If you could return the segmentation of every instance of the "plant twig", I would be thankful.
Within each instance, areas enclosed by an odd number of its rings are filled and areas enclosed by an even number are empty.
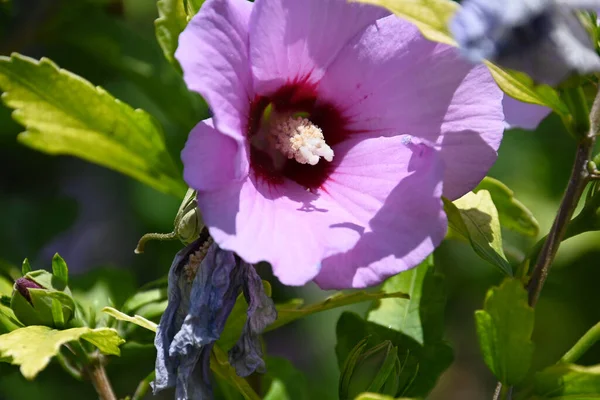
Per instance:
[[[600,340],[600,322],[599,322],[585,333],[570,350],[565,353],[561,359],[562,362],[569,363],[574,363],[591,347],[598,341]]]
[[[107,375],[104,367],[100,359],[90,364],[85,367],[86,376],[90,379],[98,395],[100,400],[117,400],[110,382]]]
[[[568,224],[579,201],[586,185],[589,180],[587,165],[590,160],[600,120],[600,92],[598,92],[590,114],[591,128],[587,134],[582,136],[578,144],[575,161],[566,191],[551,229],[537,258],[528,287],[530,305],[535,306],[559,246],[566,232]]]

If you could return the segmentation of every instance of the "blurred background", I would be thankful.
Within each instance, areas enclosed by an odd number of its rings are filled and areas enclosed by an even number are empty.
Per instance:
[[[20,145],[15,138],[22,128],[11,119],[9,109],[0,107],[0,275],[14,278],[23,259],[28,257],[34,269],[50,267],[53,254],[59,252],[69,264],[72,289],[103,305],[119,305],[140,286],[165,276],[180,244],[175,242],[149,243],[143,256],[132,253],[139,237],[146,232],[170,232],[180,200],[157,192],[129,178],[72,157],[50,156]],[[17,52],[37,58],[44,57],[102,87],[129,104],[147,110],[163,124],[170,151],[176,160],[190,128],[207,114],[201,102],[193,108],[179,107],[174,87],[181,88],[181,80],[163,56],[155,40],[153,22],[157,16],[155,0],[0,0],[0,55]],[[481,307],[487,289],[503,278],[495,268],[479,259],[466,244],[446,241],[436,252],[436,266],[446,274],[449,294],[446,317],[446,336],[455,349],[455,362],[443,375],[429,398],[433,400],[490,399],[495,381],[481,359],[475,333],[473,311]],[[536,311],[534,340],[536,344],[535,363],[537,368],[554,363],[587,329],[600,320],[600,233],[587,233],[563,244]],[[543,235],[548,231],[569,175],[575,146],[556,116],[548,117],[535,132],[507,131],[497,163],[489,173],[509,186],[538,219]],[[338,370],[334,351],[336,322],[342,308],[313,316],[266,335],[268,353],[285,357],[306,374],[311,399],[337,399]],[[31,382],[25,381],[15,367],[0,362],[0,400],[57,399],[95,399],[91,384],[75,381],[54,363]],[[151,345],[126,344],[121,358],[113,358],[107,370],[119,398],[132,394],[138,381],[153,370],[155,353]],[[330,295],[311,284],[302,288],[282,287],[264,266],[260,266],[261,275],[272,283],[276,302],[300,296],[310,303]],[[519,258],[533,242],[504,231],[506,253]],[[580,362],[585,365],[600,363],[600,346],[595,346]],[[0,293],[10,294],[11,286],[0,283]],[[367,309],[368,303],[352,308],[359,313]]]

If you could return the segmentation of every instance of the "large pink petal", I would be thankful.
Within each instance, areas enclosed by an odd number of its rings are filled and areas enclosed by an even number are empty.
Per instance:
[[[526,103],[521,102],[505,94],[503,100],[503,104],[506,126],[507,129],[518,128],[529,130],[535,130],[541,121],[547,117],[552,111],[551,109],[539,105]]]
[[[213,190],[231,183],[236,177],[235,165],[231,162],[235,157],[239,147],[235,140],[217,131],[214,127],[212,119],[207,119],[197,124],[190,133],[181,155],[184,167],[184,179],[189,186],[197,190]]]
[[[199,11],[192,19],[179,38],[179,46],[175,54],[183,70],[185,81],[189,89],[200,93],[208,103],[214,115],[214,125],[218,131],[238,141],[237,157],[231,161],[236,163],[236,172],[238,179],[247,173],[248,164],[244,142],[248,119],[250,102],[253,98],[252,79],[250,69],[248,51],[248,26],[253,4],[245,0],[207,0]]]
[[[318,88],[320,97],[338,106],[348,121],[350,130],[371,136],[407,134],[430,141],[439,147],[445,165],[444,180],[444,196],[454,199],[472,189],[485,174],[495,160],[504,128],[502,105],[503,95],[483,65],[474,67],[463,60],[454,48],[425,40],[413,25],[393,16],[379,20],[350,42],[338,55],[336,59],[328,68]]]
[[[314,278],[320,269],[321,260],[327,255],[338,250],[329,248],[328,236],[331,232],[328,227],[336,222],[345,223],[349,218],[338,215],[343,211],[316,195],[308,192],[295,183],[288,181],[281,185],[274,186],[248,178],[243,182],[235,183],[216,191],[198,193],[198,203],[205,222],[212,236],[221,248],[234,251],[246,261],[252,263],[267,261],[271,263],[274,273],[282,283],[289,285],[302,285]],[[334,242],[338,245],[348,236],[340,235]],[[358,239],[356,234],[354,240],[340,248],[347,249]]]
[[[357,4],[350,4],[345,0],[256,0],[250,23],[250,55],[255,82],[256,92],[263,94],[269,92],[290,81],[299,80],[318,81],[341,48],[354,36],[387,12],[382,8]]]
[[[353,226],[361,233],[358,241],[350,250],[332,255],[324,260],[316,282],[324,289],[358,288],[376,285],[388,277],[415,266],[431,253],[444,237],[448,226],[441,201],[443,168],[437,151],[423,144],[412,143],[406,144],[405,137],[396,136],[350,141],[335,146],[336,158],[342,158],[331,177],[324,186],[324,197],[328,197],[330,202],[336,203],[356,218]]]

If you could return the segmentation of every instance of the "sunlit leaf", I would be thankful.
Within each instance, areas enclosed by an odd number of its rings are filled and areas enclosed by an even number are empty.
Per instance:
[[[57,253],[53,256],[52,263],[52,274],[57,277],[61,279],[67,286],[68,283],[68,268],[66,263],[64,259]]]
[[[539,232],[539,226],[537,221],[531,212],[519,201],[514,196],[514,192],[498,180],[490,177],[485,177],[479,185],[474,190],[475,193],[484,190],[488,191],[498,212],[500,222],[502,227],[509,229],[527,236],[536,237]]]
[[[38,373],[46,367],[52,357],[58,354],[60,347],[68,342],[83,339],[94,345],[104,354],[120,355],[119,346],[124,343],[115,330],[107,328],[92,329],[87,327],[75,328],[64,330],[56,330],[42,326],[28,326],[0,336],[0,358],[6,360],[15,365],[19,365],[22,375],[29,380],[34,379]]]
[[[458,8],[458,4],[449,0],[352,0],[350,1],[370,4],[383,7],[389,10],[398,16],[411,22],[417,26],[423,35],[430,40],[451,45],[457,45],[448,29],[448,22]]]
[[[505,256],[502,246],[501,228],[497,210],[488,191],[480,190],[477,194],[471,192],[452,203],[444,198],[444,207],[448,220],[449,228],[453,234],[464,239],[470,243],[474,250],[480,257],[494,265],[507,275],[512,275],[512,269]]]
[[[548,85],[539,85],[534,83],[533,79],[521,72],[510,70],[506,70],[490,62],[485,62],[498,86],[508,95],[523,102],[528,103],[536,104],[548,107],[560,114],[567,114],[568,110],[566,106],[561,100],[556,90]]]
[[[478,310],[475,314],[477,333],[484,361],[499,381],[507,385],[518,385],[526,376],[531,364],[534,347],[531,337],[534,325],[534,310],[528,304],[528,295],[520,280],[508,278],[500,286],[490,289],[487,294],[483,310]]]
[[[111,307],[104,307],[101,311],[119,320],[126,321],[137,325],[153,332],[156,332],[157,328],[157,324],[142,317],[138,315],[132,317],[117,310]]]
[[[446,299],[446,294],[442,276],[435,273],[433,261],[431,256],[417,267],[394,276],[385,281],[382,287],[383,292],[403,292],[409,295],[410,299],[395,298],[379,300],[376,305],[369,313],[367,320],[403,333],[412,338],[422,345],[427,341],[434,341],[441,340],[443,332],[444,314]]]
[[[183,31],[187,24],[187,14],[185,9],[183,0],[159,0],[157,3],[159,17],[155,22],[155,26],[156,36],[166,58],[170,62],[179,69],[179,65],[173,56],[177,48],[179,35]]]
[[[175,164],[167,152],[161,128],[150,115],[141,110],[135,110],[116,99],[104,90],[65,70],[61,70],[48,59],[36,60],[16,54],[9,57],[0,57],[0,88],[5,91],[2,99],[7,106],[14,109],[13,118],[26,127],[26,131],[19,134],[19,141],[38,150],[51,154],[66,154],[73,155],[118,171],[139,180],[160,191],[182,197],[186,191],[186,187]]]

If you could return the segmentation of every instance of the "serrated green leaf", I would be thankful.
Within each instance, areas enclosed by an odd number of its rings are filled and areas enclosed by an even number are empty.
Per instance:
[[[501,228],[497,210],[488,191],[482,189],[476,194],[471,192],[453,202],[443,198],[444,207],[448,220],[449,229],[455,234],[469,242],[476,253],[482,258],[500,269],[504,274],[512,276],[512,269],[506,258],[502,247]]]
[[[104,307],[101,311],[119,320],[126,321],[132,323],[149,330],[153,332],[157,332],[157,324],[142,317],[138,315],[134,315],[134,317],[130,317],[130,316],[119,311],[111,307]]]
[[[409,299],[394,298],[377,301],[374,308],[369,311],[367,320],[403,333],[422,345],[427,341],[431,342],[441,340],[443,331],[444,313],[446,298],[445,288],[443,282],[443,276],[435,273],[433,261],[431,256],[417,267],[394,276],[385,281],[382,287],[383,292],[403,292],[409,295]]]
[[[581,366],[570,364],[558,364],[549,367],[540,372],[535,375],[534,382],[535,400],[549,399],[556,400],[595,400],[600,399],[600,365],[590,366]]]
[[[68,285],[68,268],[66,263],[64,259],[57,253],[53,256],[52,263],[52,271],[53,275],[64,281],[65,285]]]
[[[19,365],[22,375],[29,380],[34,379],[38,373],[46,367],[52,357],[58,354],[60,347],[68,342],[83,339],[96,346],[102,352],[106,354],[120,355],[119,346],[124,342],[113,329],[105,328],[93,329],[85,327],[62,330],[55,330],[42,326],[28,326],[0,336],[0,358],[8,359],[14,365]]]
[[[30,272],[32,270],[29,262],[27,258],[25,258],[22,264],[22,268],[21,271],[23,276]]]
[[[415,24],[427,39],[453,46],[457,45],[449,30],[449,22],[454,14],[460,7],[457,3],[450,0],[350,0],[352,1],[380,6],[389,10],[398,16]],[[503,91],[512,97],[523,102],[537,104],[549,107],[560,114],[564,114],[568,112],[566,107],[560,99],[556,90],[546,85],[535,85],[532,79],[524,74],[514,71],[507,71],[490,62],[486,62],[494,80]]]
[[[183,0],[158,0],[157,5],[159,18],[155,22],[155,30],[157,39],[167,60],[179,69],[181,69],[177,61],[174,57],[175,50],[177,49],[179,36],[188,23],[186,10],[185,10]]]
[[[473,191],[476,193],[482,190],[487,190],[490,194],[493,202],[497,209],[501,226],[527,236],[536,237],[539,232],[539,226],[537,221],[531,212],[519,201],[514,196],[514,192],[500,181],[490,177],[485,177]]]
[[[476,328],[480,346],[485,363],[501,383],[512,386],[519,384],[526,376],[531,364],[534,347],[531,337],[534,325],[534,310],[528,304],[528,295],[520,280],[507,278],[499,287],[495,287],[489,290],[486,296],[484,310],[479,310],[475,312]]]
[[[95,87],[87,81],[65,70],[61,70],[50,60],[43,58],[39,61],[14,53],[10,58],[0,56],[0,88],[5,91],[2,99],[7,106],[14,109],[13,118],[28,129],[17,136],[21,143],[50,154],[67,154],[77,156],[128,175],[156,189],[182,198],[187,189],[175,164],[167,152],[161,128],[151,116],[142,110],[136,110],[114,98],[100,87]]]

